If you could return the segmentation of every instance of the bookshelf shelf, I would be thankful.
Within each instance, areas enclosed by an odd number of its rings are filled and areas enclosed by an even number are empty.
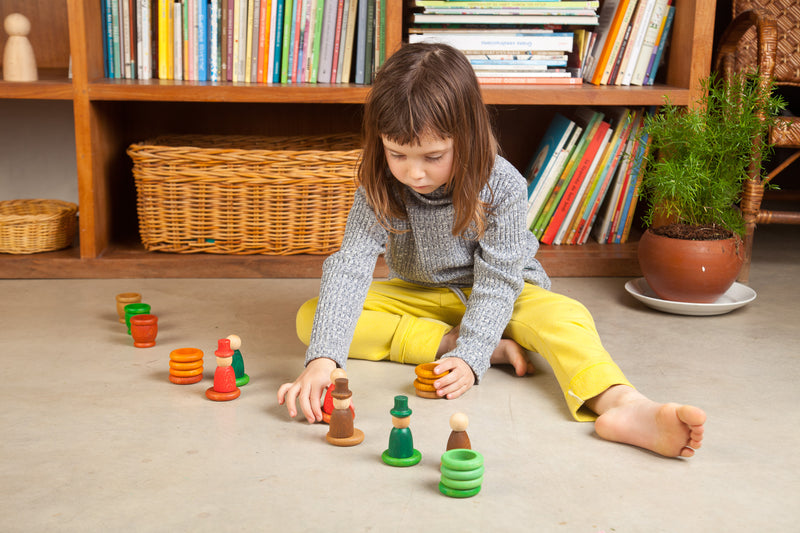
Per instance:
[[[324,256],[219,256],[208,254],[171,254],[146,252],[138,242],[135,200],[131,164],[124,151],[130,143],[161,134],[181,132],[258,133],[277,135],[359,131],[360,109],[370,87],[358,85],[274,85],[104,79],[100,0],[0,0],[0,19],[12,12],[23,12],[32,22],[31,40],[37,56],[40,80],[32,83],[0,83],[0,99],[69,100],[73,102],[79,201],[80,242],[68,250],[24,256],[0,255],[0,278],[240,277],[319,277]],[[504,154],[519,167],[525,167],[554,111],[567,106],[641,106],[661,104],[666,96],[677,105],[689,105],[700,91],[699,80],[710,71],[715,5],[714,0],[676,0],[676,13],[664,83],[648,87],[544,86],[483,86],[485,101],[491,106]],[[542,246],[538,257],[552,276],[639,276],[635,234],[629,243],[620,245]],[[403,0],[387,0],[387,48],[392,51],[402,42],[405,23]],[[375,275],[386,275],[385,266],[380,263]],[[72,79],[66,76],[72,58]]]

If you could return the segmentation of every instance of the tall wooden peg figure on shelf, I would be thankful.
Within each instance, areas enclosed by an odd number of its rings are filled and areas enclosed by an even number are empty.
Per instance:
[[[230,339],[218,339],[218,348],[215,352],[217,363],[217,367],[215,371],[213,386],[206,390],[206,396],[210,399],[216,401],[227,401],[235,399],[239,397],[241,391],[236,384],[235,373],[232,366],[233,351],[230,346]]]
[[[334,409],[331,415],[330,422],[330,427],[326,437],[328,443],[338,446],[353,446],[361,443],[364,438],[364,434],[359,428],[354,428],[353,417],[349,408],[352,394],[348,387],[348,379],[344,378],[337,378],[335,381],[335,387],[332,394]]]
[[[456,413],[451,416],[449,423],[452,431],[451,432],[447,444],[446,451],[453,449],[471,449],[471,443],[468,435],[466,431],[469,422],[467,416],[463,413]]]
[[[244,361],[240,351],[241,343],[241,338],[237,335],[234,334],[227,337],[230,342],[230,346],[233,351],[232,364],[236,380],[236,386],[241,387],[249,383],[250,378],[245,372]]]
[[[4,21],[4,28],[9,37],[5,44],[3,59],[3,80],[8,81],[38,81],[37,65],[33,48],[28,38],[31,28],[31,23],[23,14],[13,13],[7,16]]]
[[[335,388],[335,382],[337,378],[347,378],[345,370],[340,368],[336,368],[331,372],[330,379],[330,384],[327,388],[323,399],[322,408],[322,418],[324,423],[330,423],[330,418],[334,409],[333,400],[333,392]],[[349,408],[352,414],[353,418],[355,417],[354,407],[351,400]]]
[[[408,406],[408,397],[403,395],[399,395],[394,397],[394,406],[390,411],[393,427],[390,434],[388,449],[384,451],[381,457],[382,461],[391,466],[404,467],[416,465],[421,461],[421,453],[413,447],[413,437],[409,428],[412,411]]]

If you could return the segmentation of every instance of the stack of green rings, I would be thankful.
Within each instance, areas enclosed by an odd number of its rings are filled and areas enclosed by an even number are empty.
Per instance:
[[[444,453],[441,458],[441,479],[439,485],[440,492],[447,496],[458,498],[472,497],[480,492],[484,471],[484,458],[480,453],[467,449],[452,449]]]

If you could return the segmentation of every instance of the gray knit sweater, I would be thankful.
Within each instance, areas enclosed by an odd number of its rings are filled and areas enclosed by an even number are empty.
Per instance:
[[[457,347],[446,355],[463,359],[472,368],[478,381],[489,367],[490,357],[511,317],[513,306],[526,281],[545,288],[550,288],[550,280],[535,257],[539,243],[526,227],[527,190],[524,178],[507,160],[497,156],[487,187],[481,193],[482,200],[493,205],[483,237],[478,241],[452,236],[454,211],[449,195],[444,194],[444,187],[424,196],[410,189],[406,191],[408,220],[392,220],[394,227],[409,231],[391,234],[380,225],[361,188],[356,191],[340,250],[329,257],[324,263],[319,300],[305,362],[326,356],[344,368],[355,326],[372,279],[377,257],[384,252],[391,277],[425,286],[448,287],[460,292],[461,288],[472,288],[461,323]]]

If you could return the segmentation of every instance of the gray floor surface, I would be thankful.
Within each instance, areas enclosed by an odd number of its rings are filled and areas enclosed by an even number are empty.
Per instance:
[[[800,228],[774,226],[758,230],[750,286],[759,294],[754,302],[728,314],[706,317],[682,316],[651,310],[624,292],[624,278],[555,278],[554,289],[584,302],[593,313],[605,345],[634,384],[653,399],[697,404],[709,413],[704,446],[692,459],[667,459],[631,446],[603,441],[594,434],[592,423],[574,423],[566,410],[549,367],[536,358],[537,374],[519,379],[503,368],[491,368],[482,384],[456,401],[423,400],[413,395],[414,367],[352,360],[348,367],[357,427],[367,435],[362,445],[338,449],[324,442],[327,427],[290,419],[274,398],[280,384],[294,379],[302,368],[303,347],[294,334],[294,313],[300,304],[317,293],[319,280],[181,280],[165,279],[0,281],[0,366],[5,380],[0,392],[0,531],[245,531],[448,532],[455,531],[670,532],[789,532],[800,528],[800,432],[798,414],[800,371]],[[481,493],[470,499],[451,499],[437,492],[439,459],[449,435],[448,418],[457,410],[469,415],[471,446],[485,456],[486,471]],[[216,341],[234,332],[243,339],[242,351],[251,380],[237,400],[220,404],[204,398],[213,376]],[[388,467],[379,460],[391,430],[390,409],[396,394],[409,395],[415,446],[423,455],[421,464],[406,469]],[[114,294],[139,291],[160,317],[156,348],[136,349],[115,315]],[[187,386],[172,385],[167,379],[170,350],[193,346],[206,352],[204,382]]]

